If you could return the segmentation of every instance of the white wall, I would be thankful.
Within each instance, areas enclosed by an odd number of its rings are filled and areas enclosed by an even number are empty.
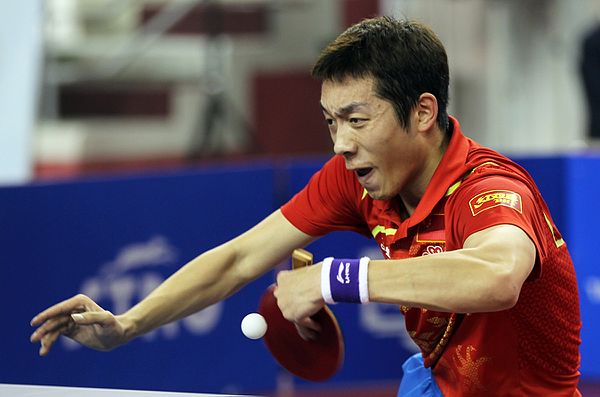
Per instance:
[[[563,151],[583,146],[585,138],[585,109],[577,67],[581,35],[594,19],[598,0],[461,0],[382,0],[382,12],[417,19],[429,24],[440,36],[447,48],[451,71],[451,88],[450,111],[459,117],[465,133],[482,143],[501,151],[530,153]]]
[[[89,161],[110,161],[172,157],[185,154],[203,142],[204,105],[209,94],[222,91],[226,102],[225,120],[219,120],[216,139],[208,143],[208,149],[226,153],[243,150],[249,139],[246,124],[253,122],[252,107],[251,77],[258,71],[281,71],[287,68],[308,70],[324,44],[339,34],[340,26],[337,1],[316,0],[264,0],[270,9],[269,32],[265,34],[221,37],[212,43],[199,36],[166,36],[148,40],[146,36],[135,34],[136,23],[133,17],[117,26],[96,21],[94,29],[61,29],[65,22],[58,18],[51,20],[46,39],[49,63],[56,76],[72,80],[91,77],[109,79],[100,73],[121,64],[119,56],[112,59],[111,54],[125,55],[125,66],[111,77],[118,81],[166,81],[176,86],[174,111],[168,120],[109,120],[101,118],[64,121],[46,116],[39,123],[36,139],[36,158],[41,164],[66,165]],[[79,4],[79,20],[98,18],[96,8],[108,1],[93,0]],[[143,2],[130,0],[118,3],[134,15]],[[76,58],[70,68],[65,65],[52,65],[52,59]],[[175,8],[197,4],[199,0],[178,0],[171,3]],[[53,5],[74,2],[81,0],[54,0]],[[247,0],[234,0],[239,4]]]
[[[549,152],[581,147],[585,136],[585,111],[577,67],[580,34],[592,24],[600,0],[381,0],[381,13],[418,19],[432,26],[447,47],[451,69],[450,112],[458,117],[466,133],[483,144],[505,152]],[[197,37],[164,37],[145,45],[146,36],[139,36],[131,54],[136,56],[114,78],[123,80],[172,81],[176,88],[175,112],[167,121],[129,120],[121,122],[100,119],[67,121],[48,118],[40,120],[35,147],[38,161],[50,164],[156,157],[184,154],[202,134],[203,104],[213,84],[207,82],[211,74],[210,59],[221,58],[213,66],[228,102],[227,119],[220,124],[219,144],[224,150],[242,150],[248,138],[242,121],[252,121],[251,77],[256,71],[308,68],[314,61],[321,47],[340,33],[341,25],[338,1],[308,0],[263,0],[272,7],[271,33],[267,35],[222,38],[220,51],[209,54],[207,42]],[[53,4],[62,3],[80,6],[81,21],[96,21],[86,29],[64,29],[65,21],[55,18],[52,26],[61,29],[47,32],[46,49],[50,59],[76,58],[80,61],[63,67],[57,75],[75,80],[97,75],[104,65],[121,59],[106,57],[131,42],[130,31],[135,25],[136,10],[144,2],[104,0],[53,0]],[[29,70],[18,92],[24,94],[22,111],[33,113],[35,70]],[[11,140],[10,154],[27,153],[29,136],[21,133]],[[119,6],[117,15],[126,15],[117,22],[110,12],[101,18],[81,4],[105,9],[108,3]],[[0,63],[0,79],[13,79],[14,73],[5,72],[6,63]],[[15,128],[2,127],[0,139]],[[193,4],[195,0],[178,0],[172,4]],[[14,29],[37,25],[20,23]],[[9,68],[22,71],[27,69],[13,65]],[[14,40],[9,39],[6,45],[14,46]],[[26,8],[24,3],[10,6]],[[11,16],[10,22],[20,20]],[[8,145],[1,143],[0,150]]]
[[[32,158],[31,141],[36,115],[38,83],[41,55],[41,38],[42,4],[41,0],[22,0],[3,3],[2,10],[0,14],[0,184],[11,184],[27,182],[32,176]]]

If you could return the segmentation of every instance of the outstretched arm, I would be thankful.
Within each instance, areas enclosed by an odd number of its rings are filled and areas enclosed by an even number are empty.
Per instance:
[[[88,297],[80,294],[44,310],[30,321],[33,326],[39,326],[31,336],[31,342],[41,342],[40,355],[46,355],[61,333],[89,347],[100,350],[109,350],[164,324],[180,319],[224,299],[237,291],[246,284],[260,276],[288,257],[293,249],[306,245],[312,238],[296,228],[277,210],[253,228],[236,238],[200,255],[181,268],[139,303],[125,313],[116,316],[100,307]]]

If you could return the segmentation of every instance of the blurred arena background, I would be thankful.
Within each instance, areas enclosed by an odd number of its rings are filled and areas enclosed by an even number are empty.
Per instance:
[[[298,381],[279,370],[260,342],[248,341],[239,330],[239,320],[255,308],[262,290],[274,280],[270,273],[231,299],[108,354],[86,351],[64,341],[48,358],[37,358],[37,348],[28,343],[30,317],[45,305],[79,292],[88,293],[116,313],[127,309],[185,261],[246,229],[291,197],[332,152],[319,107],[319,86],[308,73],[321,48],[348,26],[368,16],[387,14],[421,20],[433,27],[447,47],[451,73],[450,113],[459,117],[465,134],[516,159],[534,175],[572,252],[578,274],[583,316],[582,391],[585,396],[600,396],[600,272],[597,261],[600,183],[600,134],[591,121],[598,116],[598,94],[592,87],[600,77],[600,44],[587,40],[600,24],[599,0],[25,0],[3,4],[0,29],[0,292],[4,319],[0,352],[0,383],[19,383],[225,393],[259,393],[282,396],[394,396],[404,358],[414,349],[404,332],[401,316],[393,307],[335,307],[347,339],[347,360],[342,372],[329,382],[316,385]],[[317,258],[338,253],[355,256],[376,249],[368,240],[341,232],[310,246]]]

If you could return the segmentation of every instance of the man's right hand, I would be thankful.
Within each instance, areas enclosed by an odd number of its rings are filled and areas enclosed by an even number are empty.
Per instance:
[[[39,352],[40,356],[46,356],[60,335],[64,335],[87,347],[97,350],[105,351],[110,350],[126,342],[125,326],[123,319],[105,310],[85,295],[79,294],[47,309],[35,316],[31,321],[31,326],[39,326],[32,334],[30,338],[32,343],[40,342],[41,346]]]

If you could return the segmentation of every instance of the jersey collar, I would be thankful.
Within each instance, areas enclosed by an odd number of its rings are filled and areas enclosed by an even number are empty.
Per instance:
[[[408,218],[401,222],[395,235],[396,238],[402,238],[406,236],[409,228],[418,224],[431,214],[434,208],[445,195],[451,185],[452,185],[467,172],[469,171],[469,167],[466,163],[467,157],[471,143],[470,139],[464,136],[460,128],[460,124],[454,117],[450,116],[450,121],[453,126],[453,131],[449,144],[426,189],[424,194],[412,215]],[[382,201],[383,206],[386,211],[395,211],[397,206],[392,200]]]

